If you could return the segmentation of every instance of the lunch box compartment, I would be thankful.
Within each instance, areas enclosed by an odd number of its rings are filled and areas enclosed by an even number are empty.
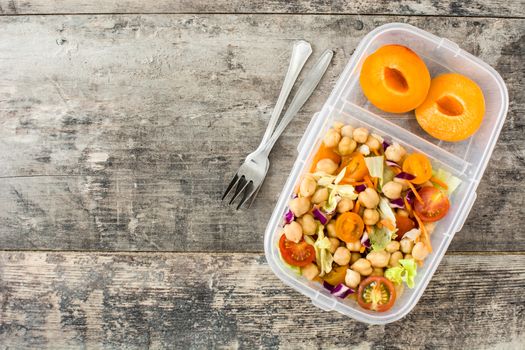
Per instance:
[[[372,324],[386,324],[402,318],[415,306],[446,251],[455,233],[460,231],[476,198],[476,189],[487,164],[504,121],[508,106],[508,95],[504,82],[496,71],[479,59],[461,50],[455,43],[406,24],[392,23],[376,28],[363,39],[356,49],[330,96],[319,113],[314,115],[298,145],[298,157],[277,203],[265,233],[265,252],[268,263],[276,275],[284,282],[310,298],[314,304],[324,310],[334,310],[360,321]],[[283,217],[294,189],[303,173],[307,173],[315,150],[319,147],[323,136],[336,120],[357,127],[362,126],[390,141],[398,142],[410,152],[423,153],[430,158],[435,168],[442,168],[463,181],[450,197],[451,208],[448,215],[438,222],[431,238],[433,251],[419,269],[414,290],[406,288],[390,310],[380,313],[364,310],[353,300],[334,297],[317,282],[311,282],[297,275],[283,264],[280,258],[277,243],[282,231]],[[486,105],[486,112],[480,129],[470,139],[457,143],[444,142],[433,138],[420,128],[412,112],[400,115],[382,112],[368,102],[359,85],[359,74],[364,59],[380,47],[389,44],[400,44],[408,47],[417,53],[426,63],[432,77],[445,72],[456,72],[466,75],[480,86],[484,94]]]

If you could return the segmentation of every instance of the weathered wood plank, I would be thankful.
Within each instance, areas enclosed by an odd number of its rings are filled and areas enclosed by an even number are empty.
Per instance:
[[[76,347],[99,348],[190,348],[203,349],[223,347],[256,348],[343,348],[375,348],[410,349],[435,348],[474,349],[496,348],[517,349],[525,340],[525,295],[522,290],[525,282],[525,255],[447,255],[416,308],[402,321],[387,326],[368,326],[334,312],[328,313],[314,307],[309,300],[281,283],[272,273],[260,254],[126,254],[2,252],[0,256],[0,343],[3,348],[67,348]]]
[[[320,108],[361,37],[376,26],[391,21],[406,21],[403,17],[333,16],[219,16],[161,15],[155,16],[98,16],[0,17],[0,165],[0,218],[0,238],[5,249],[66,249],[212,251],[261,251],[263,232],[276,198],[295,159],[295,148],[312,114]],[[465,49],[478,55],[499,70],[508,84],[512,102],[506,124],[480,188],[476,205],[462,232],[453,240],[452,250],[525,250],[524,222],[523,155],[525,97],[522,93],[524,63],[522,59],[524,49],[523,20],[432,18],[411,17],[408,22],[461,43]],[[217,200],[243,157],[255,148],[265,127],[286,69],[291,41],[303,37],[313,43],[316,56],[325,48],[333,48],[336,53],[332,66],[312,98],[290,126],[271,157],[272,166],[254,209],[236,213],[220,204]]]
[[[40,0],[34,0],[21,2],[10,0],[0,0],[0,14],[40,14],[107,13],[250,13],[331,14],[377,14],[418,15],[475,16],[508,17],[523,17],[525,13],[525,5],[523,0],[500,1],[494,0],[474,0],[470,1],[450,0],[393,1],[385,0],[377,0],[371,1],[363,0],[349,1],[341,0],[301,1],[275,0],[270,1],[264,0],[239,0],[229,1],[225,0],[209,1],[204,0],[180,1],[159,0],[155,1],[141,1],[135,0],[117,1],[101,0],[88,2],[78,1],[61,2]]]

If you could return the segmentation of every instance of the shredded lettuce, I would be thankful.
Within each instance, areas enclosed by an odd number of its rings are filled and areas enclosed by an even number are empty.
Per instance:
[[[353,200],[357,198],[358,196],[355,192],[354,186],[350,185],[327,185],[328,189],[329,189],[336,192],[336,194],[340,195],[341,197],[345,197],[349,198]]]
[[[301,268],[297,266],[294,266],[289,264],[283,259],[281,254],[280,249],[278,249],[278,253],[281,261],[286,267],[290,269],[296,274],[301,275]],[[277,241],[277,248],[279,244]]]
[[[369,235],[370,243],[371,241],[372,249],[375,251],[379,251],[384,250],[391,240],[391,236],[392,236],[391,232],[384,227],[380,228],[374,227],[372,231]]]
[[[292,270],[295,274],[300,275],[301,275],[301,269],[300,267],[291,265],[286,262],[282,257],[280,252],[279,250],[279,255],[281,260],[286,267]]]
[[[381,197],[380,200],[379,205],[379,209],[380,215],[382,219],[387,219],[389,220],[397,227],[396,223],[395,214],[391,207],[390,207],[388,199]]]
[[[367,157],[365,158],[365,162],[369,172],[370,176],[379,178],[382,182],[383,175],[384,163],[384,157],[382,156],[376,156],[372,157]]]
[[[339,201],[340,201],[341,197],[342,196],[338,195],[336,190],[331,190],[327,201],[322,207],[322,208],[325,212],[326,213],[330,213],[334,212],[336,208]]]
[[[344,177],[346,172],[346,167],[344,167],[337,176],[334,181],[334,182],[336,185],[340,183]]]
[[[448,190],[446,190],[447,195],[449,195],[460,185],[462,181],[458,178],[454,176],[450,173],[440,168],[439,170],[433,172],[433,176],[438,179],[445,183],[448,187]],[[436,187],[441,188],[438,184],[434,184]]]
[[[403,235],[403,239],[411,239],[409,240],[415,241],[421,234],[421,233],[420,229],[414,228],[410,230]]]
[[[402,284],[400,283],[405,282],[409,288],[413,288],[415,284],[414,280],[417,274],[417,266],[414,259],[400,259],[399,262],[400,266],[392,267],[385,271],[385,277],[397,284]]]
[[[393,180],[395,176],[395,174],[391,167],[387,166],[383,168],[384,169],[382,177],[381,187],[382,189],[382,185],[387,183]]]
[[[330,248],[331,244],[329,238],[324,235],[324,225],[318,225],[318,236],[316,241],[314,242],[310,236],[304,236],[305,241],[313,246],[316,254],[316,261],[321,270],[320,276],[323,276],[331,271],[332,269],[333,256],[330,252]]]
[[[320,177],[317,181],[318,185],[324,187],[328,186],[328,185],[332,184],[335,179],[335,177],[334,176],[327,175]]]

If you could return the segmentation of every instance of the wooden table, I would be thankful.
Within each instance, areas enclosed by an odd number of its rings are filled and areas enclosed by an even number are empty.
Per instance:
[[[0,348],[233,348],[390,348],[517,349],[525,343],[525,185],[525,93],[525,5],[523,0],[421,1],[292,1],[120,1],[0,1],[0,262]],[[282,284],[270,271],[263,254],[263,231],[296,155],[295,148],[312,114],[319,110],[360,39],[373,28],[388,22],[407,22],[459,43],[464,49],[482,58],[501,73],[510,92],[510,109],[500,138],[478,190],[478,198],[463,230],[456,235],[442,263],[416,308],[404,320],[385,326],[368,326],[336,313],[318,310],[307,298]],[[302,38],[312,42],[315,58],[327,47],[335,51],[334,61],[317,90],[287,130],[271,155],[272,166],[253,209],[237,212],[217,200],[243,157],[259,143],[283,79],[292,41]]]

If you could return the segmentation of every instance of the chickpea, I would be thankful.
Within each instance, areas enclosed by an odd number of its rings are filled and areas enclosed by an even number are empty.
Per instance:
[[[356,142],[361,143],[365,143],[367,140],[369,135],[369,131],[367,129],[360,127],[361,128],[356,128],[353,132],[353,138]]]
[[[359,273],[364,276],[367,276],[371,274],[373,270],[370,263],[367,259],[361,258],[352,264],[351,269]]]
[[[402,185],[402,191],[404,191],[408,189],[409,188],[408,181],[404,179],[396,178],[394,178],[393,181]]]
[[[399,265],[399,260],[403,258],[403,253],[399,251],[395,251],[397,252],[392,253],[389,260],[388,266],[390,267],[394,267]]]
[[[329,196],[328,189],[325,187],[318,189],[313,195],[311,199],[314,204],[319,204],[327,200]]]
[[[347,248],[343,247],[338,247],[333,256],[333,259],[335,263],[341,266],[346,265],[350,262],[351,258],[351,254],[349,250]]]
[[[378,140],[381,144],[381,146],[384,141],[384,138],[381,136],[377,134],[373,133],[370,134],[370,135]]]
[[[338,148],[339,153],[344,156],[344,155],[348,155],[352,153],[356,149],[357,145],[357,143],[352,139],[348,137],[343,137],[339,143]]]
[[[301,196],[305,197],[309,197],[313,195],[315,191],[317,186],[317,182],[315,180],[312,176],[305,176],[301,182],[300,187],[300,192]]]
[[[365,225],[374,225],[379,221],[380,217],[380,216],[379,212],[375,209],[368,209],[368,208],[364,210],[363,215],[363,220]]]
[[[302,238],[303,234],[303,230],[300,224],[295,221],[291,222],[291,223],[284,226],[284,231],[286,238],[287,239],[296,243],[298,243]]]
[[[353,252],[352,251],[351,256],[350,264],[352,264],[361,258],[361,254],[357,252]]]
[[[353,288],[357,288],[361,280],[361,275],[357,272],[349,268],[346,272],[345,279],[345,283],[348,287]]]
[[[410,254],[406,254],[403,256],[405,257],[403,258],[408,260],[409,259],[413,259],[413,256]]]
[[[396,213],[397,213],[397,215],[405,217],[409,217],[409,215],[408,211],[407,211],[403,209],[398,209]]]
[[[334,130],[335,129],[330,129],[324,137],[323,141],[326,146],[330,148],[331,147],[336,147],[339,142],[341,138],[341,136],[338,131]]]
[[[330,247],[330,253],[333,254],[334,254],[339,247],[340,246],[340,242],[339,239],[335,238],[329,238],[331,246]]]
[[[400,243],[397,241],[392,241],[386,246],[385,250],[390,253],[395,253],[393,252],[399,251],[400,247]]]
[[[327,231],[328,237],[335,238],[336,238],[335,221],[336,220],[333,220],[329,222],[328,223],[325,227],[326,231]]]
[[[350,125],[345,125],[341,130],[341,135],[344,137],[354,138],[353,137],[354,128]]]
[[[365,144],[369,147],[370,150],[378,150],[381,146],[381,144],[379,140],[373,136],[371,135],[369,135],[367,139]]]
[[[413,248],[411,253],[414,259],[423,261],[429,254],[429,251],[426,246],[423,242],[417,242]]]
[[[366,257],[366,259],[370,261],[371,265],[374,267],[386,267],[388,264],[390,257],[390,253],[387,252],[383,250],[381,251],[371,251]]]
[[[338,213],[342,213],[347,212],[353,209],[354,205],[354,203],[350,198],[344,197],[339,201],[339,202],[337,205],[337,211]]]
[[[401,239],[400,244],[400,250],[404,253],[406,254],[411,253],[414,245],[413,241],[409,239]]]
[[[305,214],[305,215],[297,220],[301,225],[303,230],[303,234],[308,235],[313,235],[316,233],[317,229],[317,224],[315,221],[314,217],[310,214]]]
[[[385,151],[385,155],[386,159],[396,162],[400,162],[403,157],[405,156],[406,152],[406,151],[402,146],[397,143],[394,143],[388,147]]]
[[[358,240],[356,241],[346,243],[346,247],[352,252],[359,252],[361,247],[361,242]]]
[[[378,267],[374,268],[372,273],[371,276],[384,276],[384,273],[383,268],[379,268]]]
[[[319,273],[319,269],[318,268],[315,264],[311,263],[301,268],[301,272],[304,277],[311,281],[312,280],[316,277],[317,277]]]
[[[358,198],[361,204],[367,208],[372,209],[376,207],[379,203],[380,199],[378,194],[374,189],[370,188],[366,188],[365,190],[359,193]]]
[[[385,196],[390,199],[395,199],[400,198],[403,187],[402,185],[398,183],[393,181],[389,181],[382,187],[382,191]]]
[[[292,199],[289,203],[289,208],[293,213],[296,217],[300,217],[304,214],[308,212],[310,210],[310,206],[311,204],[308,198],[304,197],[297,197],[299,198]]]
[[[316,165],[316,170],[322,172],[329,174],[332,174],[337,170],[338,166],[334,161],[328,158],[326,158],[318,161]]]
[[[344,125],[342,122],[336,121],[333,125],[333,129],[339,132],[340,132]]]

